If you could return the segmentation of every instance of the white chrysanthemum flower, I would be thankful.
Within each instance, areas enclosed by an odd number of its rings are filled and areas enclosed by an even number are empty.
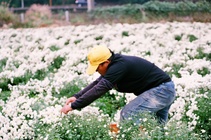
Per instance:
[[[176,87],[177,97],[170,109],[171,120],[177,120],[179,126],[181,118],[185,115],[192,117],[193,121],[189,122],[189,126],[192,130],[197,123],[199,117],[194,114],[194,110],[198,110],[196,99],[200,97],[208,98],[208,94],[207,90],[211,90],[211,77],[209,73],[202,76],[197,72],[205,69],[211,72],[211,63],[205,59],[193,59],[199,56],[199,49],[204,53],[209,54],[211,50],[210,43],[211,23],[184,23],[173,22],[163,24],[159,23],[137,24],[114,24],[112,25],[106,24],[83,26],[72,26],[53,28],[25,29],[9,29],[0,31],[0,38],[1,42],[0,53],[0,61],[5,63],[0,70],[0,83],[5,83],[9,80],[10,85],[7,87],[12,91],[6,102],[0,100],[0,105],[2,109],[0,116],[1,125],[0,130],[1,137],[4,139],[21,139],[33,137],[33,133],[31,129],[37,118],[41,118],[46,123],[51,123],[58,122],[61,117],[59,111],[66,98],[56,98],[52,96],[52,92],[59,94],[60,90],[67,84],[78,78],[83,79],[85,84],[91,82],[99,76],[98,72],[91,76],[84,74],[87,68],[86,55],[90,47],[101,44],[106,45],[115,52],[129,55],[133,55],[145,58],[154,63],[159,67],[168,72],[174,72],[174,65],[182,65],[178,72],[181,77],[172,76],[172,79],[175,83]],[[84,109],[80,112],[75,110],[71,112],[82,116],[84,113],[101,114],[98,108],[89,107]],[[52,72],[48,71],[54,60],[59,57],[66,59],[61,64],[59,69],[54,68]],[[47,105],[38,111],[32,110],[32,106],[41,100]],[[27,73],[31,78],[24,83],[14,85],[16,78],[27,77]],[[44,79],[40,80],[32,77],[40,70],[47,73]],[[134,99],[136,96],[132,94],[126,94],[127,103]],[[192,42],[189,41],[189,35],[195,35],[198,39]],[[204,95],[199,95],[197,89],[201,88],[206,89]],[[115,116],[115,121],[118,122],[120,117],[120,109]],[[30,93],[37,93],[36,97],[29,98]],[[187,103],[191,103],[186,113],[184,111]],[[118,93],[116,98],[119,99],[122,95]],[[176,40],[175,37],[181,37],[180,41]],[[0,94],[5,93],[2,87]],[[32,119],[25,121],[25,117]],[[98,36],[103,38],[97,41]],[[16,129],[21,124],[20,130]],[[109,93],[113,94],[116,92],[112,91]],[[7,133],[9,129],[11,133]],[[10,125],[14,126],[11,129]]]

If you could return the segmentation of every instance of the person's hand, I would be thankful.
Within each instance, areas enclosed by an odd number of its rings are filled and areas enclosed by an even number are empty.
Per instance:
[[[65,105],[69,105],[69,103],[71,103],[75,101],[76,99],[76,97],[71,97],[67,99]]]
[[[70,107],[70,106],[65,104],[61,110],[60,112],[66,114],[70,111],[74,110]]]

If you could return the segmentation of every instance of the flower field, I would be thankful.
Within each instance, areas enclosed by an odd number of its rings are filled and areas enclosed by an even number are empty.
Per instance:
[[[176,85],[177,97],[170,110],[169,121],[164,130],[160,130],[159,126],[154,125],[153,119],[147,119],[151,116],[146,116],[143,120],[144,131],[142,132],[122,126],[120,132],[116,137],[116,139],[172,139],[207,139],[211,138],[211,111],[210,107],[211,103],[211,23],[185,23],[173,22],[171,23],[119,24],[104,24],[84,26],[69,26],[53,28],[19,29],[0,29],[0,139],[4,140],[17,139],[59,139],[75,139],[92,140],[101,139],[108,140],[114,137],[110,131],[108,125],[113,121],[118,122],[120,110],[124,105],[135,97],[133,94],[127,94],[119,93],[113,90],[87,107],[79,111],[75,110],[67,115],[60,114],[60,110],[64,104],[67,98],[77,92],[100,75],[96,74],[90,76],[86,75],[87,60],[86,55],[91,47],[102,44],[107,46],[116,53],[139,56],[144,58],[154,63],[168,73],[172,78]]]

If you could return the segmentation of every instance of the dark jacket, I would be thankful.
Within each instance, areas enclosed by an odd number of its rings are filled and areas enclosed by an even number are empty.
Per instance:
[[[111,58],[111,62],[108,67],[107,71],[105,75],[100,77],[85,88],[76,94],[74,95],[77,99],[76,101],[72,103],[72,107],[73,109],[77,109],[82,108],[88,105],[100,97],[113,88],[120,92],[133,93],[136,95],[139,95],[145,91],[157,86],[163,83],[171,81],[171,78],[163,71],[152,63],[142,58],[133,56],[129,56],[118,54],[113,54]]]

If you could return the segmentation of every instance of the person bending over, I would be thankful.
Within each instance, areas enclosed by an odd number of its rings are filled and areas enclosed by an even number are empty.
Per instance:
[[[62,113],[66,114],[70,111],[76,109],[80,109],[87,106],[113,88],[120,92],[128,93],[133,93],[137,97],[125,105],[120,114],[120,120],[126,120],[132,117],[135,123],[139,121],[139,118],[133,118],[133,116],[137,115],[144,111],[148,111],[155,114],[159,122],[163,124],[167,123],[169,109],[175,98],[176,94],[174,84],[170,77],[162,70],[154,64],[140,57],[124,55],[120,54],[116,54],[108,48],[104,46],[96,46],[90,50],[87,57],[89,62],[87,72],[90,75],[97,72],[101,75],[97,79],[82,90],[75,94],[71,97],[67,99],[65,104],[61,110]]]

